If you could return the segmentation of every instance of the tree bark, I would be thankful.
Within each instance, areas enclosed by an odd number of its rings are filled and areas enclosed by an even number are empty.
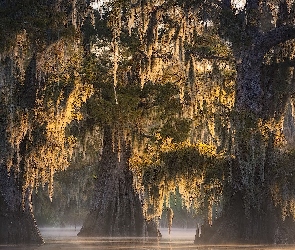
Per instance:
[[[270,185],[257,182],[255,183],[258,187],[253,193],[245,188],[238,190],[233,186],[228,186],[226,201],[222,216],[215,221],[212,226],[208,225],[204,225],[201,236],[196,235],[195,240],[195,244],[279,244],[294,244],[295,240],[295,224],[293,218],[290,217],[282,218],[282,212],[280,207],[275,205],[270,190]],[[241,174],[234,174],[233,178],[239,178]],[[249,194],[253,194],[253,197],[249,198]]]
[[[293,218],[289,217],[283,220],[281,208],[274,203],[271,191],[273,176],[273,169],[275,169],[273,160],[275,156],[274,149],[274,143],[271,133],[267,136],[263,135],[259,132],[258,123],[258,118],[268,118],[267,114],[262,114],[265,103],[263,103],[263,92],[261,86],[261,71],[262,59],[258,52],[249,52],[241,59],[241,64],[237,63],[236,104],[235,116],[233,123],[235,131],[235,159],[230,167],[231,171],[231,177],[225,184],[224,198],[225,202],[223,213],[221,217],[211,226],[205,225],[201,237],[196,236],[195,243],[225,244],[231,243],[266,244],[283,244],[295,242],[295,224]],[[268,145],[263,141],[268,138]]]
[[[196,244],[238,244],[242,243],[247,244],[290,244],[295,242],[295,224],[293,218],[289,217],[283,218],[282,213],[282,209],[279,204],[275,204],[271,188],[274,184],[275,155],[274,148],[274,139],[272,135],[269,136],[267,145],[263,144],[263,138],[257,134],[252,134],[249,139],[241,136],[238,140],[236,148],[236,157],[232,164],[231,168],[232,180],[226,180],[224,191],[224,198],[225,202],[222,216],[215,221],[212,226],[205,225],[201,237],[196,236],[195,241]],[[251,155],[257,154],[255,158],[251,160]],[[266,154],[262,158],[260,155]]]
[[[81,236],[144,236],[144,220],[141,202],[138,195],[135,192],[133,188],[133,177],[128,165],[128,160],[130,156],[130,149],[128,144],[124,139],[122,133],[117,131],[115,135],[114,132],[110,127],[106,127],[104,131],[104,142],[102,156],[98,170],[96,182],[96,193],[94,199],[94,207],[90,212],[85,221],[81,230],[78,235]]]
[[[0,195],[0,244],[42,244],[43,240],[35,222],[32,207],[32,197],[33,187],[28,187],[24,191],[23,180],[23,176],[25,175],[24,162],[24,157],[25,153],[22,147],[23,143],[20,143],[18,153],[12,147],[7,130],[10,117],[14,115],[16,104],[16,98],[12,93],[21,84],[14,79],[14,74],[18,69],[9,66],[14,64],[13,60],[7,56],[6,62],[2,62],[3,66],[0,71],[2,79],[1,79],[6,85],[0,86],[1,88],[2,95],[0,95],[1,100],[0,111]],[[34,66],[35,58],[33,58],[30,63],[29,68]],[[25,100],[31,103],[33,100]],[[8,89],[9,93],[4,90]]]
[[[233,42],[233,50],[235,58],[237,75],[236,86],[235,114],[232,122],[235,132],[235,159],[231,167],[231,177],[225,182],[224,199],[225,203],[222,216],[212,225],[204,225],[201,236],[196,233],[195,244],[201,244],[248,243],[252,244],[259,243],[270,244],[295,243],[295,224],[293,218],[289,217],[282,219],[281,208],[274,203],[271,188],[273,177],[274,140],[271,134],[268,135],[268,145],[263,142],[267,137],[258,132],[258,122],[259,118],[269,120],[269,114],[265,95],[262,85],[262,68],[264,55],[274,46],[293,38],[295,34],[295,26],[281,26],[264,33],[260,32],[253,16],[253,22],[248,21],[242,33],[248,39],[244,42],[238,39],[238,43]],[[248,14],[258,6],[256,0],[248,0],[246,6]],[[229,1],[223,0],[225,10],[230,11]],[[230,31],[225,31],[224,34],[230,34]]]
[[[241,192],[234,193],[229,202],[222,215],[212,226],[208,225],[204,225],[201,236],[196,233],[195,240],[195,244],[291,244],[295,242],[295,236],[294,238],[295,231],[293,218],[288,217],[283,220],[280,213],[279,209],[273,205],[268,195],[260,201],[261,208],[258,211],[257,207],[251,207],[248,215],[245,214],[245,206],[244,202],[245,194],[242,190]]]
[[[32,192],[28,189],[24,196],[22,193],[21,186],[18,182],[13,173],[8,173],[5,166],[1,165],[0,168],[0,235],[0,244],[40,244],[44,243],[40,233],[33,215],[31,198]]]

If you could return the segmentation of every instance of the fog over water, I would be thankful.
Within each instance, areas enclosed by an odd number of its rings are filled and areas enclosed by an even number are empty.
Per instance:
[[[41,228],[40,230],[46,243],[41,246],[8,246],[0,245],[0,249],[19,250],[87,250],[124,250],[129,250],[133,249],[144,250],[183,250],[187,249],[210,250],[223,250],[227,249],[234,250],[234,249],[241,250],[287,250],[295,250],[295,245],[273,245],[269,246],[255,245],[243,245],[221,246],[201,246],[193,244],[195,233],[195,229],[182,229],[172,228],[171,235],[168,234],[168,228],[160,228],[163,237],[159,240],[146,238],[132,238],[114,237],[110,238],[90,237],[77,237],[78,229],[75,232],[75,228]]]

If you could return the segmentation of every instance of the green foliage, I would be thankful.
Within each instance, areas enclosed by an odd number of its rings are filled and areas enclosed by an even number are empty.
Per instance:
[[[107,41],[111,41],[112,37],[111,26],[110,28],[108,24],[110,12],[106,9],[105,8],[101,17],[101,14],[97,11],[95,11],[95,35],[96,35],[98,39],[106,40]]]
[[[137,133],[141,131],[146,127],[146,123],[150,124],[153,120],[154,125],[149,133],[153,134],[159,130],[164,137],[173,137],[177,141],[181,141],[185,140],[190,129],[190,119],[177,118],[181,111],[182,107],[179,97],[179,88],[176,84],[168,83],[159,84],[148,82],[141,88],[139,82],[130,82],[120,80],[116,89],[119,105],[115,101],[111,62],[107,51],[97,56],[90,56],[85,62],[83,73],[85,81],[92,83],[95,89],[95,94],[89,99],[85,108],[89,121],[102,127],[107,124],[113,126],[120,126],[126,129]],[[126,67],[129,67],[128,62],[126,62]]]
[[[187,53],[193,53],[198,58],[220,58],[229,59],[230,57],[230,53],[231,53],[227,45],[221,40],[219,36],[217,36],[215,31],[209,31],[204,34],[195,34],[193,43],[185,44],[185,46]]]
[[[15,0],[11,1],[2,1],[0,4],[0,34],[1,38],[0,43],[0,49],[3,50],[7,49],[15,43],[16,37],[17,35],[25,30],[31,42],[38,46],[42,47],[43,43],[47,44],[58,39],[63,36],[72,36],[74,31],[72,26],[67,24],[65,26],[60,24],[66,23],[67,18],[65,12],[56,10],[53,5],[50,4],[43,1],[33,0],[26,0],[20,1]]]
[[[163,126],[160,133],[161,135],[164,139],[169,138],[173,138],[173,142],[181,142],[186,140],[190,131],[191,125],[191,120],[189,119],[173,118],[169,119],[168,117],[168,119],[164,125]]]
[[[134,54],[138,53],[138,48],[141,46],[138,31],[135,29],[133,29],[132,32],[132,36],[129,35],[128,30],[122,30],[120,38],[120,43],[123,45],[121,46],[127,47],[131,55],[136,55]]]
[[[192,148],[186,147],[178,149],[166,152],[165,152],[160,156],[163,160],[164,164],[167,166],[168,170],[168,174],[172,176],[172,178],[178,175],[178,174],[183,175],[189,175],[195,173],[200,175],[201,176],[207,164],[210,164],[210,157],[209,159],[205,156],[201,154],[200,153],[197,148],[191,147]]]

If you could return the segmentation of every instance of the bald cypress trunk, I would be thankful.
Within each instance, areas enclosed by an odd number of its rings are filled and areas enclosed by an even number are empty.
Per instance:
[[[12,172],[8,173],[6,169],[6,166],[0,165],[0,234],[0,244],[42,244],[43,240],[40,233],[35,220],[32,209],[32,203],[31,199],[32,195],[32,190],[27,189],[26,193],[23,196],[22,191],[22,187],[18,180]]]
[[[234,139],[234,159],[229,167],[228,178],[224,184],[224,207],[222,216],[215,221],[212,225],[205,225],[200,238],[196,233],[195,243],[208,243],[213,244],[236,243],[244,243],[283,244],[295,242],[295,224],[293,218],[289,217],[283,218],[282,213],[282,207],[275,203],[272,192],[272,188],[274,184],[276,164],[275,158],[274,143],[273,128],[267,133],[262,134],[259,122],[266,121],[269,117],[269,112],[262,87],[262,81],[261,77],[263,64],[263,56],[265,52],[265,48],[258,46],[251,46],[247,49],[241,50],[236,55],[237,75],[235,111],[232,124],[235,132]]]
[[[130,156],[130,149],[128,144],[124,139],[121,131],[114,131],[109,127],[105,127],[104,134],[104,142],[102,156],[101,160],[99,164],[96,179],[96,188],[94,200],[94,206],[87,217],[79,234],[79,236],[143,236],[144,232],[144,220],[141,203],[138,194],[136,194],[133,188],[133,177],[128,165],[128,160]]]
[[[247,244],[293,244],[295,241],[295,226],[294,219],[290,216],[283,217],[282,212],[282,207],[275,203],[271,188],[273,187],[275,179],[273,169],[276,167],[272,161],[274,154],[271,147],[273,142],[269,142],[266,151],[265,161],[263,166],[259,166],[258,162],[247,162],[246,159],[250,154],[239,155],[229,168],[231,168],[232,180],[225,183],[224,194],[224,198],[225,202],[222,215],[211,225],[204,225],[201,236],[196,235],[195,240],[195,244],[238,244],[242,243]],[[238,145],[239,149],[241,150],[242,145]]]
[[[224,203],[223,214],[212,225],[205,225],[200,238],[197,234],[195,243],[295,243],[295,224],[293,218],[282,216],[282,204],[278,204],[275,200],[272,188],[274,187],[278,156],[275,151],[274,135],[276,131],[276,122],[282,114],[279,105],[273,104],[275,100],[274,72],[264,72],[264,57],[271,49],[295,37],[294,23],[289,23],[288,13],[284,13],[283,9],[279,5],[278,18],[276,26],[261,27],[261,13],[262,1],[256,0],[247,0],[243,11],[237,13],[233,7],[230,0],[221,0],[222,9],[220,17],[221,24],[220,29],[220,35],[231,41],[236,65],[236,99],[232,124],[234,133],[234,148],[230,150],[234,156],[232,163],[229,167],[228,176],[224,183]],[[276,64],[272,70],[277,71]],[[284,60],[289,57],[286,53]],[[279,100],[285,104],[286,100]],[[273,20],[269,20],[270,25]],[[274,14],[269,12],[270,16]],[[279,196],[283,195],[278,192]]]
[[[24,186],[25,164],[24,166],[25,151],[26,151],[24,141],[27,139],[22,138],[22,142],[18,144],[17,151],[11,141],[14,135],[8,129],[11,124],[11,117],[14,117],[16,112],[22,110],[21,108],[17,109],[17,96],[12,95],[17,91],[22,92],[23,100],[22,104],[30,108],[35,99],[33,98],[35,89],[34,80],[30,79],[35,63],[35,56],[31,60],[28,67],[25,86],[22,86],[15,78],[15,73],[18,69],[15,65],[12,58],[6,56],[5,60],[1,60],[2,66],[0,70],[1,75],[0,80],[0,88],[1,92],[0,97],[1,101],[0,110],[0,195],[0,244],[42,244],[43,240],[35,222],[32,207],[32,197],[33,187]],[[26,84],[30,82],[30,88],[25,89]],[[21,133],[21,127],[14,131]]]

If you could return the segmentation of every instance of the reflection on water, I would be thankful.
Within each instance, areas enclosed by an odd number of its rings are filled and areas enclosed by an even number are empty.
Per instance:
[[[234,249],[241,250],[295,250],[295,245],[258,246],[250,245],[220,246],[199,246],[193,244],[195,232],[195,229],[172,229],[171,235],[168,234],[168,228],[162,228],[161,231],[163,237],[158,240],[154,238],[128,238],[116,237],[110,238],[90,237],[88,238],[76,236],[79,230],[75,231],[75,228],[42,228],[40,229],[46,243],[41,246],[6,246],[0,245],[0,249],[15,250],[71,250],[114,250],[181,250],[188,250],[192,249],[199,250],[223,250],[227,249],[234,250]]]

